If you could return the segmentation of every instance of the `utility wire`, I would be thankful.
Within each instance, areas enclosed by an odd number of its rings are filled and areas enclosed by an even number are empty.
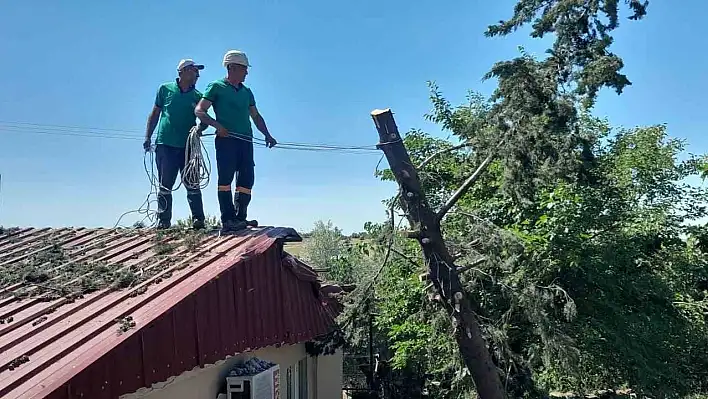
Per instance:
[[[118,227],[122,219],[129,214],[136,214],[144,216],[138,223],[144,223],[149,220],[148,226],[153,227],[157,225],[157,209],[152,208],[153,204],[158,202],[157,196],[159,192],[160,186],[154,167],[154,148],[149,149],[151,150],[145,152],[143,160],[144,170],[150,184],[150,190],[144,201],[137,209],[128,211],[120,215],[114,226],[114,228]],[[148,166],[148,157],[149,159],[149,166]]]
[[[145,131],[122,129],[90,127],[71,126],[63,125],[47,124],[43,124],[24,122],[4,121],[0,120],[0,124],[7,124],[25,126],[39,127],[47,129],[48,128],[55,129],[57,128],[65,130],[86,130],[95,131],[97,130],[102,131],[125,132],[129,132],[142,134]]]
[[[314,144],[310,145],[302,143],[280,143],[273,149],[294,150],[299,151],[322,152],[333,152],[355,154],[371,154],[375,152],[375,149],[364,147],[353,147],[322,145]],[[81,137],[105,139],[117,139],[137,141],[143,141],[144,137],[110,134],[112,135],[102,134],[80,133],[73,132],[32,130],[10,129],[0,126],[0,131],[12,133],[16,133],[41,134],[55,136],[62,136]],[[254,138],[254,143],[257,148],[261,147],[265,148],[265,142],[257,141],[263,139]],[[206,136],[213,136],[213,134],[207,134]]]
[[[57,125],[40,124],[23,122],[14,122],[0,121],[0,131],[15,133],[44,134],[47,135],[118,139],[135,140],[144,140],[144,137],[138,135],[140,132],[136,130],[127,130],[103,128],[84,127]],[[362,146],[339,145],[319,143],[279,142],[275,149],[282,149],[308,151],[330,151],[350,153],[368,153],[379,152],[375,145]],[[256,144],[263,144],[265,147],[265,140],[258,137],[248,137],[242,136],[238,138],[247,138],[251,140]],[[212,133],[204,136],[213,135]],[[136,133],[135,135],[129,133]]]
[[[144,132],[137,130],[118,129],[106,128],[84,127],[62,125],[40,124],[24,122],[18,122],[0,121],[0,128],[4,127],[24,129],[34,129],[39,128],[43,131],[76,132],[89,131],[102,131],[126,133],[136,133],[141,134]],[[308,143],[284,142],[278,144],[299,147],[322,148],[346,149],[379,150],[371,146],[347,146],[326,144]],[[254,136],[255,141],[263,141],[265,140]],[[133,135],[127,135],[126,138],[137,138]]]
[[[34,129],[28,130],[24,129],[10,128],[0,125],[0,131],[12,133],[35,134],[63,136],[85,137],[92,138],[118,139],[141,140],[141,137],[124,135],[110,134],[111,135],[103,134],[96,134],[85,132],[57,131],[38,130]]]
[[[160,205],[158,198],[160,192],[173,192],[178,190],[182,185],[204,189],[208,187],[210,176],[211,165],[206,147],[201,138],[215,135],[214,133],[199,135],[195,126],[190,132],[186,143],[185,154],[185,167],[177,187],[171,189],[161,186],[158,176],[155,170],[154,145],[145,154],[143,160],[144,169],[150,185],[150,191],[141,205],[136,209],[123,213],[115,223],[114,228],[119,226],[122,219],[127,215],[136,213],[143,216],[139,223],[149,222],[149,226],[155,226],[158,222],[157,215]],[[0,132],[96,138],[132,140],[145,140],[139,135],[140,131],[119,129],[43,124],[24,122],[16,122],[0,121]],[[351,146],[314,143],[280,142],[273,149],[318,152],[329,152],[359,154],[372,154],[379,151],[377,146]],[[259,147],[266,147],[266,142],[263,138],[241,135],[230,132],[229,137],[253,143]],[[380,272],[386,264],[390,253],[391,240],[387,253],[386,259],[383,263]]]

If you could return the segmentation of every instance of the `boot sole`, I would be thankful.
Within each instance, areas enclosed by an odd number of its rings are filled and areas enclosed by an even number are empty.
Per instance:
[[[220,234],[223,235],[227,234],[236,233],[242,230],[248,229],[246,228],[250,226],[246,223],[237,223],[237,224],[231,227],[227,228],[223,228],[220,230]]]

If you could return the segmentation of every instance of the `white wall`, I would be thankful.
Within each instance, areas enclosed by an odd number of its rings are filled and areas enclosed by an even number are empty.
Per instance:
[[[316,363],[316,377],[315,381],[317,396],[311,399],[338,399],[342,397],[343,371],[343,353],[339,350],[333,354],[326,356],[319,356],[313,359]]]
[[[279,364],[280,371],[280,386],[281,398],[285,398],[286,386],[286,368],[293,366],[293,380],[297,379],[296,365],[302,358],[307,358],[307,368],[309,392],[309,399],[328,399],[341,398],[342,378],[342,355],[340,351],[333,355],[313,358],[307,355],[304,344],[277,347],[269,347],[253,352],[237,355],[217,364],[191,370],[160,384],[155,384],[152,389],[142,389],[135,393],[121,396],[122,399],[215,399],[220,388],[226,376],[233,365],[253,357]]]

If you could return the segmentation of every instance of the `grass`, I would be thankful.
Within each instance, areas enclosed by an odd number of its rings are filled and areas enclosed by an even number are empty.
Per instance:
[[[311,238],[303,237],[303,239],[301,242],[291,243],[286,243],[284,247],[285,251],[296,257],[301,258],[305,249],[305,243]],[[366,242],[367,239],[357,237],[353,238],[351,237],[347,237],[343,240],[349,245],[355,245],[359,243]]]
[[[296,257],[301,257],[304,249],[304,244],[306,240],[304,238],[302,242],[293,243],[289,243],[285,244],[284,249],[290,254]]]

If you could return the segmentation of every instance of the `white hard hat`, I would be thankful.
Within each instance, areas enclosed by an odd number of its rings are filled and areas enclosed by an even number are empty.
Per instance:
[[[197,64],[191,59],[182,59],[179,63],[177,69],[180,73],[184,68],[191,66],[195,67],[199,70],[203,70],[204,69],[204,65]]]
[[[224,67],[226,67],[230,64],[237,64],[249,67],[251,66],[248,61],[248,59],[245,53],[241,51],[237,50],[230,50],[224,55],[223,62]]]

